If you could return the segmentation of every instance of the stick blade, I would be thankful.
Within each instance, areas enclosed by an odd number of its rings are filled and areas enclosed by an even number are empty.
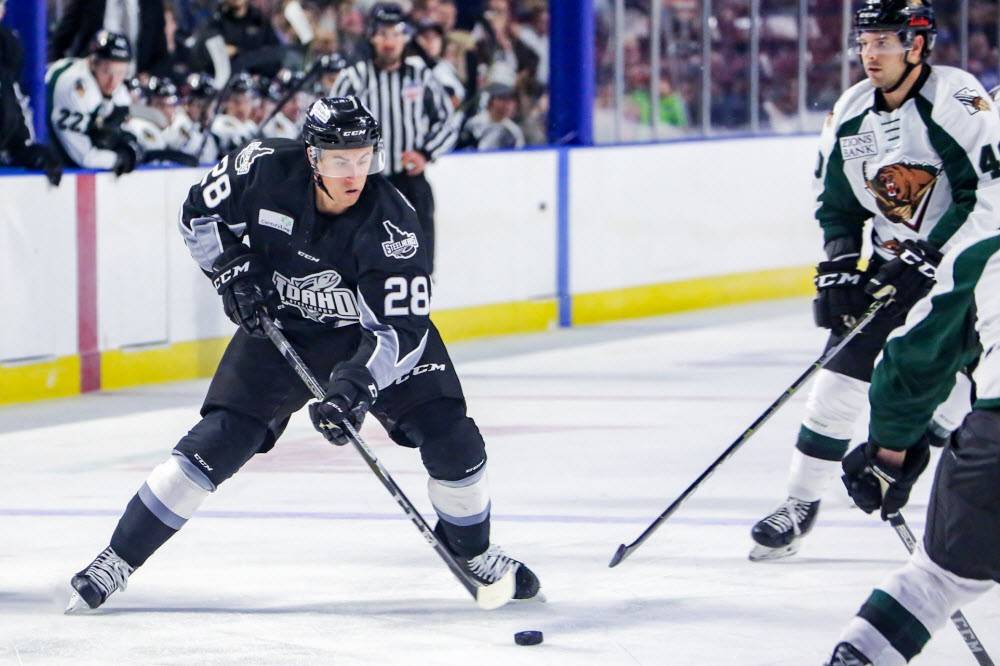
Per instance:
[[[501,607],[513,599],[516,587],[514,567],[509,567],[506,573],[497,581],[489,585],[478,587],[476,591],[476,602],[479,608],[486,610],[493,610]]]
[[[625,544],[621,544],[613,555],[609,564],[609,568],[614,568],[624,560],[628,556],[630,549]]]

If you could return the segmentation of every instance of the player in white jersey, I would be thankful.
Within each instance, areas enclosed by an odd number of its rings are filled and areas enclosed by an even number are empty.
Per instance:
[[[295,92],[276,114],[260,128],[264,138],[296,138],[301,134],[300,122],[302,102],[307,97],[306,93]],[[291,91],[297,91],[301,86],[305,75],[301,72],[295,72],[286,69],[279,72],[269,87],[268,95],[273,104],[279,104]]]
[[[223,92],[222,113],[213,119],[210,129],[218,144],[220,153],[228,153],[238,149],[257,136],[259,127],[251,120],[254,104],[254,84],[252,79],[246,72],[234,76]]]
[[[110,169],[119,175],[132,171],[141,159],[141,150],[134,137],[120,128],[127,117],[131,98],[124,83],[132,57],[132,47],[124,35],[101,30],[97,35],[87,58],[68,58],[51,63],[46,74],[46,85],[48,109],[48,128],[55,147],[66,165],[94,169]]]
[[[167,146],[165,131],[170,125],[176,113],[178,101],[176,86],[168,79],[154,76],[138,88],[139,94],[138,103],[132,105],[130,118],[121,126],[136,137],[144,152],[166,150]]]
[[[196,156],[199,164],[211,164],[217,161],[219,154],[216,140],[205,128],[212,101],[217,93],[212,79],[207,74],[193,73],[187,77],[182,108],[177,108],[170,125],[164,132],[168,148],[192,155],[201,154]]]
[[[842,634],[829,666],[899,666],[913,659],[955,611],[994,587],[1000,576],[1000,356],[994,352],[1000,345],[1000,232],[979,240],[973,236],[950,248],[937,270],[937,285],[910,312],[903,327],[892,333],[873,375],[870,394],[871,414],[868,442],[849,453],[843,463],[845,485],[858,506],[869,513],[880,509],[884,519],[894,516],[907,503],[912,485],[930,459],[923,441],[926,422],[936,405],[948,395],[957,369],[978,360],[974,374],[977,390],[975,405],[942,452],[932,487],[923,542],[905,565],[892,573],[867,599]],[[973,635],[962,633],[972,652],[982,648]],[[994,663],[978,651],[978,663]]]
[[[752,561],[792,555],[815,521],[821,497],[836,474],[864,408],[874,362],[890,332],[901,324],[909,307],[927,292],[942,252],[968,239],[984,236],[1000,226],[1000,162],[996,153],[1000,138],[1000,119],[981,84],[970,74],[958,68],[928,65],[926,58],[933,47],[936,32],[934,12],[929,0],[869,0],[854,16],[856,48],[867,78],[846,91],[837,102],[823,130],[815,180],[817,195],[816,218],[822,227],[827,258],[817,266],[814,314],[818,325],[831,330],[830,346],[840,340],[875,298],[892,301],[815,377],[793,457],[786,502],[754,526]],[[968,409],[969,383],[963,378],[929,423],[924,445],[948,436]],[[874,252],[865,271],[858,268],[864,223],[872,218]]]

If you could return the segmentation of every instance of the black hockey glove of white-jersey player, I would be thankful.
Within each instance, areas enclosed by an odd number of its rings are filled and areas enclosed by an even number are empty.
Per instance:
[[[906,240],[901,243],[897,257],[886,263],[869,281],[865,291],[879,301],[888,301],[887,309],[894,313],[905,312],[928,293],[935,283],[937,267],[942,258],[941,252],[925,240]]]
[[[350,442],[344,423],[350,423],[356,432],[360,427],[367,412],[378,396],[377,384],[370,373],[366,368],[342,362],[334,368],[323,400],[309,404],[309,413],[314,426],[327,440],[336,445],[344,445]]]
[[[901,466],[891,465],[877,459],[876,455],[880,447],[872,440],[855,447],[842,461],[843,474],[842,480],[849,494],[857,506],[868,514],[881,508],[881,516],[884,521],[906,505],[913,485],[927,466],[930,458],[928,439],[923,436],[919,442],[907,450]]]
[[[842,334],[853,327],[870,302],[870,298],[865,294],[863,282],[863,273],[857,269],[857,254],[847,258],[824,261],[817,265],[814,281],[817,291],[817,295],[813,302],[814,319],[817,326],[831,330],[836,335]]]
[[[229,248],[215,260],[211,276],[213,285],[222,297],[224,310],[228,317],[250,335],[256,337],[266,337],[260,322],[258,312],[262,311],[271,317],[278,303],[277,293],[270,278],[270,273],[262,257],[241,244]]]

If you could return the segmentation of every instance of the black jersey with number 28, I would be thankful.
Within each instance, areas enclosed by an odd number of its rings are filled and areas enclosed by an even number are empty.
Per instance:
[[[202,269],[209,272],[215,259],[230,246],[248,241],[250,248],[267,260],[281,304],[276,317],[283,328],[319,332],[324,327],[360,326],[359,347],[350,362],[366,366],[382,389],[402,377],[418,363],[427,342],[431,294],[427,259],[416,214],[404,197],[381,175],[370,175],[356,204],[341,215],[332,216],[318,212],[313,172],[301,140],[268,139],[252,142],[239,151],[228,154],[191,189],[181,211],[180,230],[192,255]]]

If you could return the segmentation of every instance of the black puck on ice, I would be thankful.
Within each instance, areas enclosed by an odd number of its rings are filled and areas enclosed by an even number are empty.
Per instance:
[[[516,644],[524,646],[541,644],[543,641],[543,635],[542,631],[531,630],[527,631],[523,631],[515,633],[514,638]]]

